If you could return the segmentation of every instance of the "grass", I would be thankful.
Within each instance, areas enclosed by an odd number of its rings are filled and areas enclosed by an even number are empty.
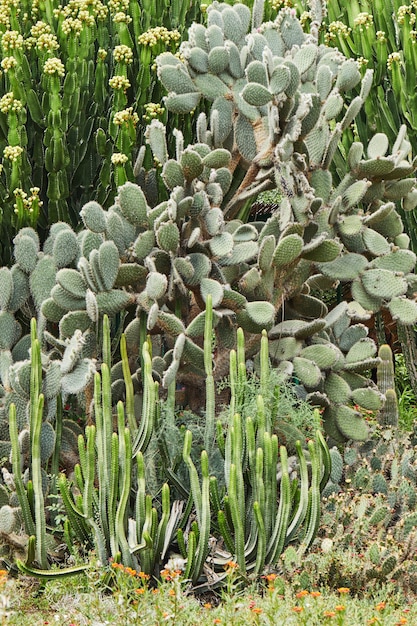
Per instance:
[[[0,624],[21,626],[33,626],[56,623],[60,626],[102,626],[110,624],[152,626],[174,623],[181,626],[244,625],[271,625],[279,624],[305,626],[333,624],[342,626],[381,625],[386,626],[417,623],[417,607],[412,597],[407,599],[388,584],[382,587],[370,586],[360,595],[353,595],[348,587],[305,590],[274,573],[265,576],[257,583],[249,581],[242,587],[235,564],[229,563],[227,586],[223,590],[199,596],[192,594],[178,572],[164,572],[162,582],[153,586],[133,571],[121,566],[115,571],[112,590],[105,591],[102,571],[93,565],[88,574],[60,581],[49,582],[43,587],[29,579],[10,579],[4,574],[0,580]]]

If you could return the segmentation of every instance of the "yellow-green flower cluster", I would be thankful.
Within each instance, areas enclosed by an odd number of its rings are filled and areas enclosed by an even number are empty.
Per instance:
[[[82,22],[86,23],[89,26],[93,26],[95,22],[95,19],[102,20],[106,19],[108,12],[107,6],[100,1],[102,0],[70,0],[66,6],[60,6],[54,10],[54,16],[57,18],[62,17],[66,18],[70,17],[77,18]]]
[[[78,18],[81,22],[86,24],[87,26],[92,27],[95,25],[95,20],[94,16],[90,14],[91,13],[87,10],[80,10],[78,14]]]
[[[163,107],[158,103],[149,103],[145,105],[145,113],[143,117],[145,121],[149,122],[153,119],[157,118],[165,112],[165,108]]]
[[[393,52],[388,56],[387,65],[388,69],[391,70],[394,64],[400,63],[401,59],[401,56],[399,52]]]
[[[62,22],[61,27],[62,31],[67,37],[71,32],[77,35],[81,34],[83,24],[81,20],[77,16],[77,18],[69,16]]]
[[[51,29],[50,25],[40,20],[39,19],[31,28],[31,36],[37,39],[42,35],[49,33],[51,33]]]
[[[8,56],[10,57],[4,57],[1,62],[1,67],[5,74],[6,73],[11,69],[15,68],[17,65],[17,60],[12,56]]]
[[[10,52],[11,50],[18,49],[22,49],[24,45],[24,40],[22,35],[18,31],[12,30],[8,30],[3,33],[1,40],[1,45],[4,53]]]
[[[359,28],[359,29],[362,33],[364,29],[368,29],[373,23],[373,15],[367,12],[360,12],[354,20],[354,25]]]
[[[37,40],[36,47],[40,50],[51,52],[55,51],[59,48],[59,44],[56,35],[49,33],[44,33],[39,36]]]
[[[275,10],[279,10],[279,9],[284,7],[289,8],[293,8],[294,4],[292,0],[270,0],[271,7]]]
[[[14,205],[14,212],[19,214],[19,206],[30,213],[34,213],[34,208],[40,208],[43,203],[39,199],[39,193],[40,189],[37,187],[33,187],[29,189],[31,194],[28,198],[28,194],[24,190],[20,188],[16,188],[13,193],[14,193],[16,199],[16,203]]]
[[[307,24],[312,18],[312,13],[309,11],[304,11],[300,16],[300,18],[299,18],[301,26],[302,26],[304,29]]]
[[[43,69],[45,73],[51,75],[56,74],[62,78],[65,74],[65,68],[62,62],[59,58],[54,57],[47,59],[44,65]]]
[[[129,0],[109,0],[108,5],[111,13],[114,14],[121,12],[127,12],[129,8]]]
[[[397,21],[399,25],[403,25],[405,20],[406,16],[409,15],[409,22],[411,25],[416,23],[416,16],[413,12],[411,6],[407,5],[403,5],[401,6],[400,6],[397,12]]]
[[[377,41],[382,43],[386,42],[386,35],[384,31],[377,31],[376,33],[376,37]]]
[[[118,75],[114,75],[109,81],[109,85],[112,89],[119,90],[117,89],[123,90],[125,93],[130,86],[130,83],[128,79],[124,76]]]
[[[124,12],[122,11],[117,13],[113,16],[113,22],[116,23],[124,23],[129,24],[132,20],[132,18]]]
[[[362,57],[358,57],[356,60],[356,61],[358,68],[359,69],[360,69],[367,66],[369,61],[366,58]]]
[[[121,165],[125,164],[128,160],[128,156],[122,153],[113,153],[111,157],[111,161],[113,165]]]
[[[410,34],[410,37],[413,44],[417,43],[417,31],[415,30],[411,30],[409,34]]]
[[[340,21],[335,21],[329,24],[328,31],[325,36],[325,40],[327,44],[332,41],[336,40],[337,37],[342,38],[348,38],[351,32],[351,28],[347,26],[347,25]]]
[[[99,48],[97,54],[97,59],[103,61],[106,59],[107,55],[108,54],[106,50],[102,48]]]
[[[14,98],[13,92],[7,92],[0,100],[0,111],[5,114],[12,112],[19,112],[22,108],[22,102],[18,99]]]
[[[10,25],[11,9],[10,11],[11,6],[15,6],[17,9],[19,3],[15,0],[0,0],[0,25],[6,30],[10,29],[11,23]],[[19,13],[19,8],[18,11]]]
[[[177,42],[181,39],[180,33],[176,30],[170,31],[166,28],[161,26],[157,26],[159,27],[152,28],[147,31],[139,36],[138,39],[139,44],[152,47],[156,45],[160,41],[166,44],[170,44],[172,42]]]
[[[121,63],[131,64],[133,61],[133,53],[132,49],[125,45],[117,45],[113,51],[113,56],[116,62]]]
[[[9,145],[4,148],[3,155],[4,158],[9,160],[13,162],[16,162],[19,158],[23,152],[23,148],[20,146],[11,146]]]
[[[129,107],[126,109],[122,110],[115,113],[113,119],[113,123],[116,125],[121,126],[124,124],[129,124],[131,121],[135,127],[139,121],[139,118],[136,112],[133,112],[133,107]]]

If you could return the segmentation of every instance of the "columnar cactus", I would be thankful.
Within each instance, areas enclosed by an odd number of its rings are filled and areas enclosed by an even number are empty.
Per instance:
[[[140,386],[141,346],[147,333],[164,335],[169,351],[153,359],[154,374],[167,387],[176,379],[188,382],[191,374],[206,374],[202,345],[207,297],[211,295],[215,332],[220,346],[213,375],[219,378],[228,372],[220,367],[224,350],[233,346],[233,329],[240,324],[249,339],[266,329],[271,337],[271,355],[285,374],[294,377],[307,391],[311,400],[322,406],[327,433],[336,441],[367,437],[367,426],[351,404],[378,409],[384,399],[362,374],[378,363],[377,349],[363,322],[383,306],[406,325],[416,322],[414,259],[393,200],[403,199],[404,208],[413,208],[415,178],[403,179],[414,171],[403,127],[390,154],[387,137],[378,133],[365,149],[359,141],[350,148],[345,178],[335,188],[329,168],[342,130],[352,122],[370,90],[372,75],[367,73],[362,82],[356,64],[304,34],[292,11],[282,9],[274,23],[257,23],[251,31],[249,8],[215,3],[208,9],[208,27],[194,24],[182,49],[183,61],[168,52],[158,57],[158,75],[168,91],[166,107],[179,114],[192,111],[203,96],[212,102],[210,116],[198,115],[196,143],[186,145],[179,129],[175,134],[175,158],[169,151],[165,127],[154,119],[147,129],[146,140],[158,168],[166,199],[158,199],[157,171],[144,171],[145,146],[140,149],[134,170],[140,185],[127,182],[120,186],[114,204],[107,210],[93,200],[80,210],[84,228],[76,235],[65,222],[54,224],[41,252],[36,232],[25,228],[15,239],[15,266],[1,269],[3,303],[0,317],[3,383],[9,375],[10,356],[21,332],[13,314],[24,306],[39,317],[45,343],[61,353],[76,331],[86,338],[74,379],[90,370],[84,358],[102,358],[96,340],[101,318],[106,314],[122,325],[127,311],[126,339],[134,384]],[[282,197],[267,222],[245,222],[236,216],[241,205],[275,186]],[[352,283],[352,300],[330,311],[317,296],[341,282]],[[344,111],[344,93],[360,84],[360,93]],[[114,367],[114,384],[121,370]]]

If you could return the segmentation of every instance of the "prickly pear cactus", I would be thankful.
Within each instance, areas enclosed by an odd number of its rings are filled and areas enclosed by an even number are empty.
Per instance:
[[[323,407],[326,432],[337,442],[352,438],[367,439],[368,428],[353,404],[378,411],[385,399],[363,374],[378,364],[377,347],[368,336],[364,323],[374,312],[387,307],[394,318],[407,325],[417,321],[417,304],[414,297],[416,255],[408,249],[408,239],[395,203],[401,202],[406,211],[415,207],[415,163],[409,160],[410,146],[403,126],[391,151],[385,134],[377,133],[366,147],[356,141],[349,152],[344,179],[335,187],[330,168],[341,134],[356,118],[372,86],[372,73],[368,70],[362,80],[356,62],[304,33],[294,11],[283,8],[274,22],[263,23],[259,16],[261,3],[255,2],[252,18],[248,7],[215,2],[207,10],[207,26],[193,24],[189,30],[189,39],[181,45],[182,61],[167,52],[157,59],[158,75],[167,90],[166,107],[175,113],[191,112],[202,97],[211,102],[210,125],[202,114],[197,121],[198,145],[209,145],[212,155],[228,148],[232,156],[230,164],[222,164],[236,177],[240,175],[240,186],[226,197],[221,206],[229,230],[242,205],[265,190],[276,186],[282,197],[266,224],[252,224],[259,234],[243,244],[246,251],[258,244],[257,260],[245,259],[246,271],[236,279],[239,292],[249,299],[261,299],[273,304],[278,322],[270,331],[271,355],[284,371],[305,386],[311,400]],[[351,283],[352,300],[331,311],[316,296],[335,288],[338,283]],[[344,94],[359,86],[359,94],[345,107]],[[250,233],[250,225],[237,223],[235,233]],[[247,311],[237,314],[242,327],[247,320]],[[150,142],[156,146],[158,139],[150,130]],[[182,184],[178,174],[172,184]]]

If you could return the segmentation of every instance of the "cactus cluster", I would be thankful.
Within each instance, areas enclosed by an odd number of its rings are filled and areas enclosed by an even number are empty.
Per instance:
[[[414,562],[414,555],[417,538],[417,516],[415,511],[417,492],[415,447],[410,436],[399,437],[395,427],[386,426],[377,430],[368,442],[350,447],[346,447],[342,453],[335,447],[330,450],[332,465],[329,482],[322,493],[325,499],[320,535],[334,542],[329,554],[346,550],[361,553],[361,583],[372,580],[383,582],[390,580],[415,590],[417,585],[417,572]]]
[[[147,148],[141,147],[134,169],[139,184],[127,182],[120,186],[113,205],[106,209],[94,200],[84,205],[80,213],[85,228],[76,233],[63,221],[53,225],[41,252],[35,231],[23,228],[14,240],[15,266],[2,269],[3,324],[7,341],[2,356],[13,350],[21,331],[13,313],[29,306],[38,317],[46,344],[61,352],[77,330],[86,336],[83,358],[100,357],[96,334],[104,313],[125,329],[135,389],[140,386],[141,348],[147,333],[162,334],[169,350],[154,357],[154,373],[168,388],[180,371],[184,382],[190,375],[206,373],[201,345],[207,297],[212,297],[217,344],[225,349],[233,347],[234,327],[241,326],[249,338],[266,329],[274,341],[273,356],[282,370],[299,381],[317,404],[324,407],[325,428],[335,441],[367,437],[367,427],[350,405],[378,406],[383,399],[362,374],[378,363],[375,346],[362,323],[383,306],[406,325],[416,322],[414,259],[393,200],[401,200],[405,209],[412,209],[416,201],[415,178],[407,178],[416,168],[408,159],[409,145],[402,128],[389,156],[388,138],[378,133],[365,149],[359,141],[352,145],[343,180],[335,188],[329,168],[342,131],[351,124],[369,92],[372,76],[368,72],[362,81],[355,63],[304,34],[292,11],[283,8],[274,22],[262,24],[255,9],[252,28],[249,8],[215,3],[208,10],[208,27],[194,23],[182,48],[183,60],[167,52],[157,58],[158,74],[168,93],[166,107],[181,114],[193,110],[202,97],[212,101],[210,113],[197,116],[197,141],[186,146],[182,131],[175,131],[175,155],[170,155],[165,125],[153,119],[145,137],[158,169],[147,172],[143,166]],[[263,190],[277,187],[282,197],[267,222],[249,222],[236,217],[239,207],[250,202]],[[329,311],[317,295],[341,282],[352,283],[352,300]],[[360,85],[360,93],[344,111],[344,93]],[[72,374],[74,379],[91,371],[84,359]],[[213,371],[217,379],[228,372],[218,366]],[[160,201],[162,181],[167,199]],[[115,385],[122,368],[114,368]]]
[[[133,179],[132,160],[138,138],[144,137],[144,117],[162,116],[167,121],[165,111],[153,103],[161,101],[162,89],[154,77],[153,61],[156,55],[165,50],[176,51],[184,28],[200,15],[200,4],[182,1],[167,5],[143,1],[112,3],[97,1],[93,5],[85,0],[63,5],[54,0],[47,5],[32,5],[20,0],[5,0],[0,39],[0,59],[2,71],[0,77],[0,153],[1,157],[0,188],[4,212],[1,228],[0,256],[4,264],[11,259],[10,241],[20,227],[30,225],[45,230],[47,225],[63,219],[77,226],[81,204],[92,198],[105,202],[122,182]],[[185,133],[191,136],[191,123]]]
[[[282,197],[269,220],[259,227],[257,264],[249,263],[238,282],[239,292],[253,299],[260,297],[272,303],[280,323],[270,329],[270,337],[276,340],[272,356],[304,385],[316,402],[324,407],[326,430],[337,442],[350,437],[367,438],[367,427],[348,403],[361,404],[365,408],[378,409],[384,398],[360,375],[377,364],[376,349],[363,322],[384,306],[402,324],[412,324],[417,318],[417,305],[413,299],[415,254],[408,249],[408,239],[395,203],[401,201],[404,210],[413,210],[416,200],[415,178],[408,178],[416,166],[409,159],[410,146],[402,126],[391,152],[386,134],[377,133],[365,148],[359,141],[351,145],[341,182],[334,187],[330,166],[342,133],[349,128],[367,98],[372,82],[371,70],[362,79],[356,63],[304,33],[292,10],[282,9],[274,22],[261,23],[253,11],[252,30],[249,9],[215,2],[208,9],[207,27],[195,24],[190,28],[188,41],[182,44],[183,63],[168,52],[157,58],[159,76],[167,90],[166,107],[171,110],[191,111],[202,96],[211,102],[209,132],[202,114],[197,124],[200,142],[210,143],[213,151],[228,148],[232,156],[230,170],[240,174],[241,184],[223,203],[223,215],[233,220],[243,203],[270,187],[277,187]],[[314,294],[334,288],[338,282],[351,282],[352,300],[330,312]],[[346,93],[359,85],[359,94],[345,107]]]
[[[63,473],[59,475],[57,482],[61,504],[67,518],[60,535],[71,552],[75,543],[87,551],[94,547],[100,560],[105,564],[111,558],[150,575],[157,576],[169,550],[177,548],[185,560],[185,577],[202,589],[213,583],[220,584],[225,576],[224,565],[232,558],[237,560],[242,574],[246,572],[260,573],[266,564],[275,565],[285,545],[297,542],[300,556],[309,548],[317,532],[320,509],[320,494],[330,475],[330,455],[321,432],[304,448],[297,442],[297,455],[289,467],[287,451],[273,432],[273,420],[259,393],[257,414],[243,417],[230,411],[225,424],[218,421],[216,431],[211,433],[221,460],[222,476],[217,478],[209,471],[214,452],[201,451],[201,475],[197,470],[191,431],[176,428],[183,450],[178,459],[171,440],[166,441],[167,424],[160,410],[157,382],[153,380],[149,341],[143,345],[143,367],[144,385],[141,425],[134,438],[126,424],[129,402],[118,402],[114,419],[110,369],[106,361],[94,378],[94,425],[86,425],[85,434],[78,437],[79,462],[75,467],[71,482]],[[12,441],[12,468],[16,492],[14,499],[17,511],[13,510],[4,488],[0,489],[2,529],[8,535],[12,534],[20,517],[27,543],[26,561],[16,560],[21,572],[44,579],[66,576],[83,570],[86,566],[50,571],[48,555],[55,543],[46,525],[45,495],[42,487],[41,438],[43,395],[34,380],[32,399],[33,408],[31,459],[31,481],[23,481],[15,405],[10,406],[10,433]],[[231,409],[238,408],[245,388],[245,357],[243,331],[239,330],[238,353],[231,352],[230,375],[238,384],[233,388]],[[151,496],[148,483],[147,450],[152,438],[160,448],[158,475],[166,482]],[[259,385],[261,391],[269,382],[268,340],[264,332],[262,339],[262,351]],[[205,355],[210,354],[212,329],[211,298],[209,294],[208,301],[209,320],[206,325]],[[106,317],[103,326],[103,353],[110,342],[110,328]],[[32,350],[39,355],[39,341],[34,338],[34,322],[32,328]],[[207,392],[207,413],[214,394],[213,389]],[[172,494],[181,494],[173,501]]]

